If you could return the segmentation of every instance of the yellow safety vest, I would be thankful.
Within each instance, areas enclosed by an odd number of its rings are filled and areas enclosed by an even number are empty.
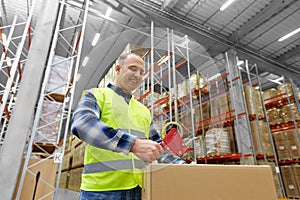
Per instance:
[[[87,191],[98,191],[121,190],[134,188],[138,185],[142,186],[142,169],[145,164],[142,160],[138,159],[133,153],[125,154],[99,148],[89,145],[86,146],[84,161],[84,168],[82,178],[81,189]],[[101,120],[109,126],[115,129],[120,129],[130,134],[135,135],[139,138],[149,138],[151,116],[148,108],[133,98],[131,98],[128,105],[122,97],[109,88],[94,88],[89,91],[94,95],[101,110]]]

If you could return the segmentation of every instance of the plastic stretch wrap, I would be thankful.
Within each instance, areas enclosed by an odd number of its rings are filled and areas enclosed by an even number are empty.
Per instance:
[[[49,92],[59,94],[66,94],[67,90],[68,82],[67,83],[68,78],[68,74],[70,69],[70,60],[69,60],[66,58],[59,56],[55,55],[54,57],[52,67],[51,65],[51,70],[46,88],[46,91]]]
[[[60,115],[62,107],[62,103],[44,101],[43,105],[42,106],[41,115],[37,131],[37,134],[35,138],[35,142],[38,143],[46,143],[55,144],[57,139],[57,133],[59,128],[60,120]]]
[[[198,136],[196,137],[195,138],[195,146],[196,158],[202,158],[204,157],[203,146],[203,141],[202,136]],[[188,148],[194,148],[193,145],[192,138],[190,137],[186,137],[188,138],[184,138],[183,140],[187,147]],[[184,154],[182,158],[188,160],[193,160],[193,151],[189,151],[185,154]]]
[[[227,129],[220,129],[216,128],[208,131],[207,132],[205,138],[207,155],[209,156],[222,155],[229,154],[233,153],[231,151],[230,141],[228,135],[228,134],[225,130]]]

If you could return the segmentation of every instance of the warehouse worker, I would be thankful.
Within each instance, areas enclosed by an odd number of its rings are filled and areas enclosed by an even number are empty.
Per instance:
[[[138,87],[141,82],[145,72],[143,59],[137,55],[132,53],[128,53],[120,56],[115,67],[116,73],[116,77],[114,85],[110,84],[105,88],[94,88],[87,91],[81,98],[73,115],[72,124],[72,133],[87,143],[85,153],[80,196],[80,200],[105,199],[119,200],[128,199],[141,199],[142,169],[146,163],[150,163],[156,160],[167,160],[172,161],[172,155],[162,154],[164,151],[159,142],[161,139],[157,131],[153,127],[149,109],[133,98],[131,94],[134,89]],[[175,163],[185,163],[179,158],[177,158]]]

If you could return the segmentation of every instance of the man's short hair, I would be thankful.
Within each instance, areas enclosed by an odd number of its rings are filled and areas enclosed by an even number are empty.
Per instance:
[[[134,55],[138,57],[140,57],[140,56],[134,53],[130,52],[131,53],[125,53],[120,55],[120,56],[117,60],[117,64],[120,64],[118,65],[123,66],[124,62],[127,58],[129,55]]]

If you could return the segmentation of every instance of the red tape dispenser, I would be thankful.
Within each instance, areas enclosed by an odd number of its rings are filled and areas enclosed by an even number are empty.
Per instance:
[[[164,149],[165,149],[170,153],[176,154],[177,156],[181,156],[185,153],[187,152],[187,148],[180,135],[177,129],[175,128],[171,128],[163,139],[160,143]]]

